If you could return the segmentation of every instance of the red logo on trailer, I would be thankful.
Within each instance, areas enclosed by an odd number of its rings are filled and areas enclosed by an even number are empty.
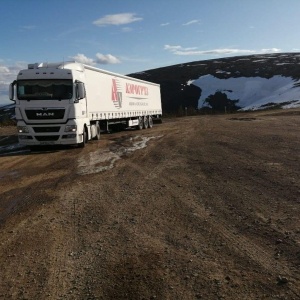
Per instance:
[[[113,102],[115,107],[119,109],[122,107],[122,92],[121,85],[118,79],[112,79],[112,96],[111,98]]]
[[[130,83],[126,83],[126,93],[129,94],[139,95],[148,96],[148,94],[149,96],[148,87],[135,84]]]

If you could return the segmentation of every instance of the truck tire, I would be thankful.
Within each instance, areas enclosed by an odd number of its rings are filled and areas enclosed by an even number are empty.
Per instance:
[[[100,130],[101,132],[99,122],[96,122],[95,126],[96,128],[96,136],[93,138],[96,140],[100,140]]]
[[[148,128],[152,128],[153,126],[153,121],[152,116],[149,115],[148,118]]]
[[[149,124],[148,119],[148,118],[149,117],[145,116],[143,118],[143,128],[146,129],[147,129]]]
[[[135,127],[139,130],[143,129],[143,119],[144,118],[140,117],[138,119],[138,125]]]
[[[84,127],[83,130],[83,138],[82,142],[78,144],[79,148],[84,148],[86,144],[88,141],[88,135],[86,127]]]

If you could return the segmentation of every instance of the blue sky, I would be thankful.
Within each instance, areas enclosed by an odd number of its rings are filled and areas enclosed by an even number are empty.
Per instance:
[[[19,70],[34,62],[51,62],[77,60],[110,71],[125,74],[181,63],[224,57],[260,53],[287,52],[300,52],[300,41],[299,37],[300,27],[300,0],[156,0],[0,0],[1,9],[0,26],[0,104],[7,101],[8,84],[13,80]]]

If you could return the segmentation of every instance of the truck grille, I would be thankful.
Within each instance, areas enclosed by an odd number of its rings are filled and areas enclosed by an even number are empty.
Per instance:
[[[65,109],[57,108],[53,108],[51,109],[31,109],[25,110],[26,115],[29,120],[36,120],[55,119],[64,119]]]
[[[34,132],[39,133],[59,132],[60,128],[59,126],[53,126],[51,127],[33,127]]]
[[[57,141],[59,139],[59,135],[52,135],[50,136],[35,136],[35,138],[39,141]]]

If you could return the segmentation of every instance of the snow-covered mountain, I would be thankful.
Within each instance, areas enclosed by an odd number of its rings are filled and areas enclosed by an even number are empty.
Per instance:
[[[161,88],[163,105],[163,111],[168,112],[176,111],[181,107],[191,107],[199,109],[205,109],[210,108],[216,110],[224,110],[225,107],[235,110],[239,109],[246,110],[262,109],[274,107],[280,107],[287,108],[300,106],[300,53],[281,53],[277,54],[254,55],[193,62],[145,71],[140,73],[130,74],[130,76],[155,82],[161,84]]]

